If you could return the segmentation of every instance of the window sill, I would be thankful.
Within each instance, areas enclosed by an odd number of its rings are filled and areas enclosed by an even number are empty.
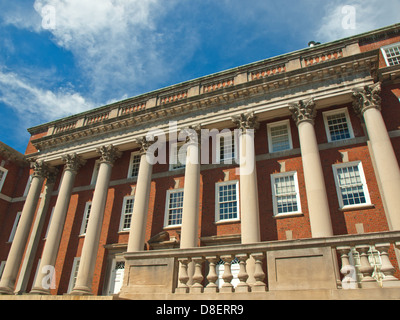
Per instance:
[[[274,219],[281,219],[295,217],[303,216],[305,215],[301,212],[297,212],[299,213],[290,213],[278,214],[273,216]]]
[[[166,230],[175,229],[179,229],[183,226],[180,224],[178,225],[164,226],[163,229]]]
[[[361,204],[359,205],[355,205],[345,206],[338,209],[338,210],[343,212],[346,211],[364,210],[369,209],[374,209],[375,207],[375,205],[373,204]]]
[[[229,220],[225,220],[215,221],[214,224],[217,225],[223,224],[236,223],[242,221],[239,219],[231,219]]]

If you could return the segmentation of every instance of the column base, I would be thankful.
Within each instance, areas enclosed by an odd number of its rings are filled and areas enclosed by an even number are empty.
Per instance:
[[[93,294],[91,289],[87,287],[76,287],[67,295],[75,296],[92,296]]]
[[[29,293],[29,295],[51,295],[50,290],[45,289],[41,288],[32,288],[32,289]]]
[[[0,287],[0,295],[14,295],[14,293],[13,289],[6,287]]]

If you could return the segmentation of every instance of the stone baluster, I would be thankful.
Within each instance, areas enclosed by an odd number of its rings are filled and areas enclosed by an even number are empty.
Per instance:
[[[235,256],[231,255],[224,255],[220,257],[224,263],[224,272],[222,276],[222,278],[224,281],[224,283],[220,289],[221,294],[222,293],[230,293],[234,292],[234,288],[231,282],[233,278],[233,276],[231,270],[231,263]]]
[[[263,262],[265,258],[265,254],[263,253],[255,253],[251,255],[255,261],[255,268],[254,277],[256,281],[252,286],[252,292],[265,292],[266,290],[266,284],[263,282],[266,276],[263,270]]]
[[[374,288],[379,287],[379,286],[376,280],[372,276],[374,269],[370,264],[368,257],[368,254],[370,247],[369,245],[361,245],[355,247],[360,256],[360,263],[361,265],[359,269],[363,276],[362,280],[361,281],[361,287],[364,288]]]
[[[376,244],[375,247],[380,253],[382,264],[380,271],[384,274],[384,278],[382,281],[382,286],[385,287],[400,287],[400,281],[395,276],[394,278],[395,269],[390,261],[389,257],[388,252],[390,248],[390,243],[379,243],[381,244]]]
[[[356,275],[355,267],[350,264],[349,259],[349,253],[352,247],[346,246],[342,247],[338,247],[337,250],[341,256],[342,267],[340,271],[344,276],[341,282],[342,288],[345,289],[357,289],[358,287]]]
[[[248,280],[249,276],[246,269],[246,261],[248,260],[249,256],[248,254],[239,254],[235,257],[239,260],[240,270],[238,276],[238,280],[239,278],[240,282],[235,289],[235,292],[250,292],[250,286],[245,282]]]
[[[216,272],[216,265],[218,261],[218,257],[216,256],[208,256],[210,257],[206,257],[206,259],[209,263],[209,272],[207,276],[208,284],[205,288],[204,291],[206,293],[214,293],[218,292],[218,287],[216,283],[217,279],[218,281],[218,276]]]
[[[180,265],[179,272],[178,280],[179,280],[178,286],[175,292],[178,293],[188,293],[189,291],[188,281],[189,281],[188,269],[188,265],[192,259],[188,258],[179,258],[178,260]]]
[[[191,294],[192,293],[202,293],[204,289],[202,282],[204,278],[202,274],[202,266],[204,261],[204,257],[193,257],[192,260],[194,264],[195,269],[193,277],[192,276],[193,283],[190,289]]]

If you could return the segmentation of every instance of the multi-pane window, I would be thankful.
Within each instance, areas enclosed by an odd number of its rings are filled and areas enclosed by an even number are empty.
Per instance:
[[[221,133],[217,135],[217,163],[225,163],[230,164],[234,163],[237,152],[237,143],[235,140],[235,135],[230,132],[225,132],[227,133]]]
[[[13,227],[8,240],[9,244],[10,242],[11,244],[14,239],[17,229],[21,216],[22,212],[18,212],[14,221]]]
[[[368,191],[363,171],[361,162],[353,162],[339,165],[334,165],[333,168],[338,195],[339,201],[341,208],[349,206],[368,204],[370,204],[370,200]]]
[[[88,224],[89,220],[90,213],[92,205],[92,203],[87,201],[84,214],[82,223],[81,230],[80,234],[82,235],[86,234]]]
[[[9,171],[2,167],[0,167],[0,193],[1,191],[3,186],[6,178],[6,176],[8,172]]]
[[[97,181],[100,165],[100,160],[96,160],[95,162],[93,171],[91,181],[91,185],[95,185]]]
[[[173,144],[171,147],[170,152],[170,170],[176,170],[183,169],[187,166],[185,165],[186,157],[186,149],[181,149],[183,145],[183,143],[178,143],[180,144]]]
[[[323,113],[324,119],[327,136],[330,143],[336,141],[349,139],[354,137],[352,128],[350,120],[348,115],[347,108],[344,109],[336,110]]]
[[[399,65],[400,63],[400,43],[397,43],[395,44],[381,48],[387,64],[389,66]]]
[[[128,196],[130,197],[125,197],[124,199],[121,216],[120,231],[123,231],[130,230],[132,217],[134,202],[134,197],[132,196]]]
[[[227,181],[229,182],[216,183],[216,221],[236,220],[239,219],[239,198],[238,181]]]
[[[297,176],[297,172],[289,172],[285,173],[275,174],[271,176],[272,188],[273,199],[274,215],[287,214],[301,213],[301,209]]]
[[[75,257],[74,260],[72,269],[71,274],[68,290],[68,292],[71,292],[75,286],[77,278],[79,267],[80,261],[80,257]]]
[[[292,149],[292,142],[289,121],[285,120],[286,121],[282,121],[275,123],[269,124],[267,127],[268,131],[268,135],[269,151],[271,153],[283,151]]]
[[[132,153],[131,156],[129,170],[128,174],[128,178],[136,178],[138,177],[140,164],[141,156],[139,153]]]
[[[166,205],[165,222],[165,226],[178,226],[182,224],[182,219],[183,201],[184,193],[183,189],[177,189],[173,190],[168,190],[167,193]]]

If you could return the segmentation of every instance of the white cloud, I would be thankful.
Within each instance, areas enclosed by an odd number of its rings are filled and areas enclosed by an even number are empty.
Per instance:
[[[0,102],[3,102],[15,111],[23,123],[27,127],[50,121],[93,108],[95,106],[79,94],[70,89],[59,88],[56,92],[39,88],[30,83],[30,80],[19,76],[15,73],[2,71],[0,67]]]
[[[171,47],[170,37],[174,37],[173,32],[163,34],[157,26],[158,19],[168,12],[175,5],[175,0],[132,0],[128,1],[124,0],[69,0],[65,1],[57,0],[35,0],[34,9],[46,20],[46,12],[42,11],[45,6],[53,6],[55,14],[55,20],[54,29],[49,30],[52,34],[54,43],[72,52],[79,67],[82,71],[82,77],[88,81],[88,87],[91,98],[101,103],[124,96],[131,96],[149,90],[149,84],[154,86],[163,82],[172,72],[172,65],[181,63],[188,51],[176,49],[173,56],[168,52]],[[167,61],[170,57],[174,61]]]
[[[387,0],[383,1],[379,0],[342,0],[340,1],[330,2],[324,9],[325,13],[322,17],[319,27],[315,33],[315,38],[319,41],[325,42],[332,41],[366,32],[393,24],[399,22],[400,2],[397,0]]]

